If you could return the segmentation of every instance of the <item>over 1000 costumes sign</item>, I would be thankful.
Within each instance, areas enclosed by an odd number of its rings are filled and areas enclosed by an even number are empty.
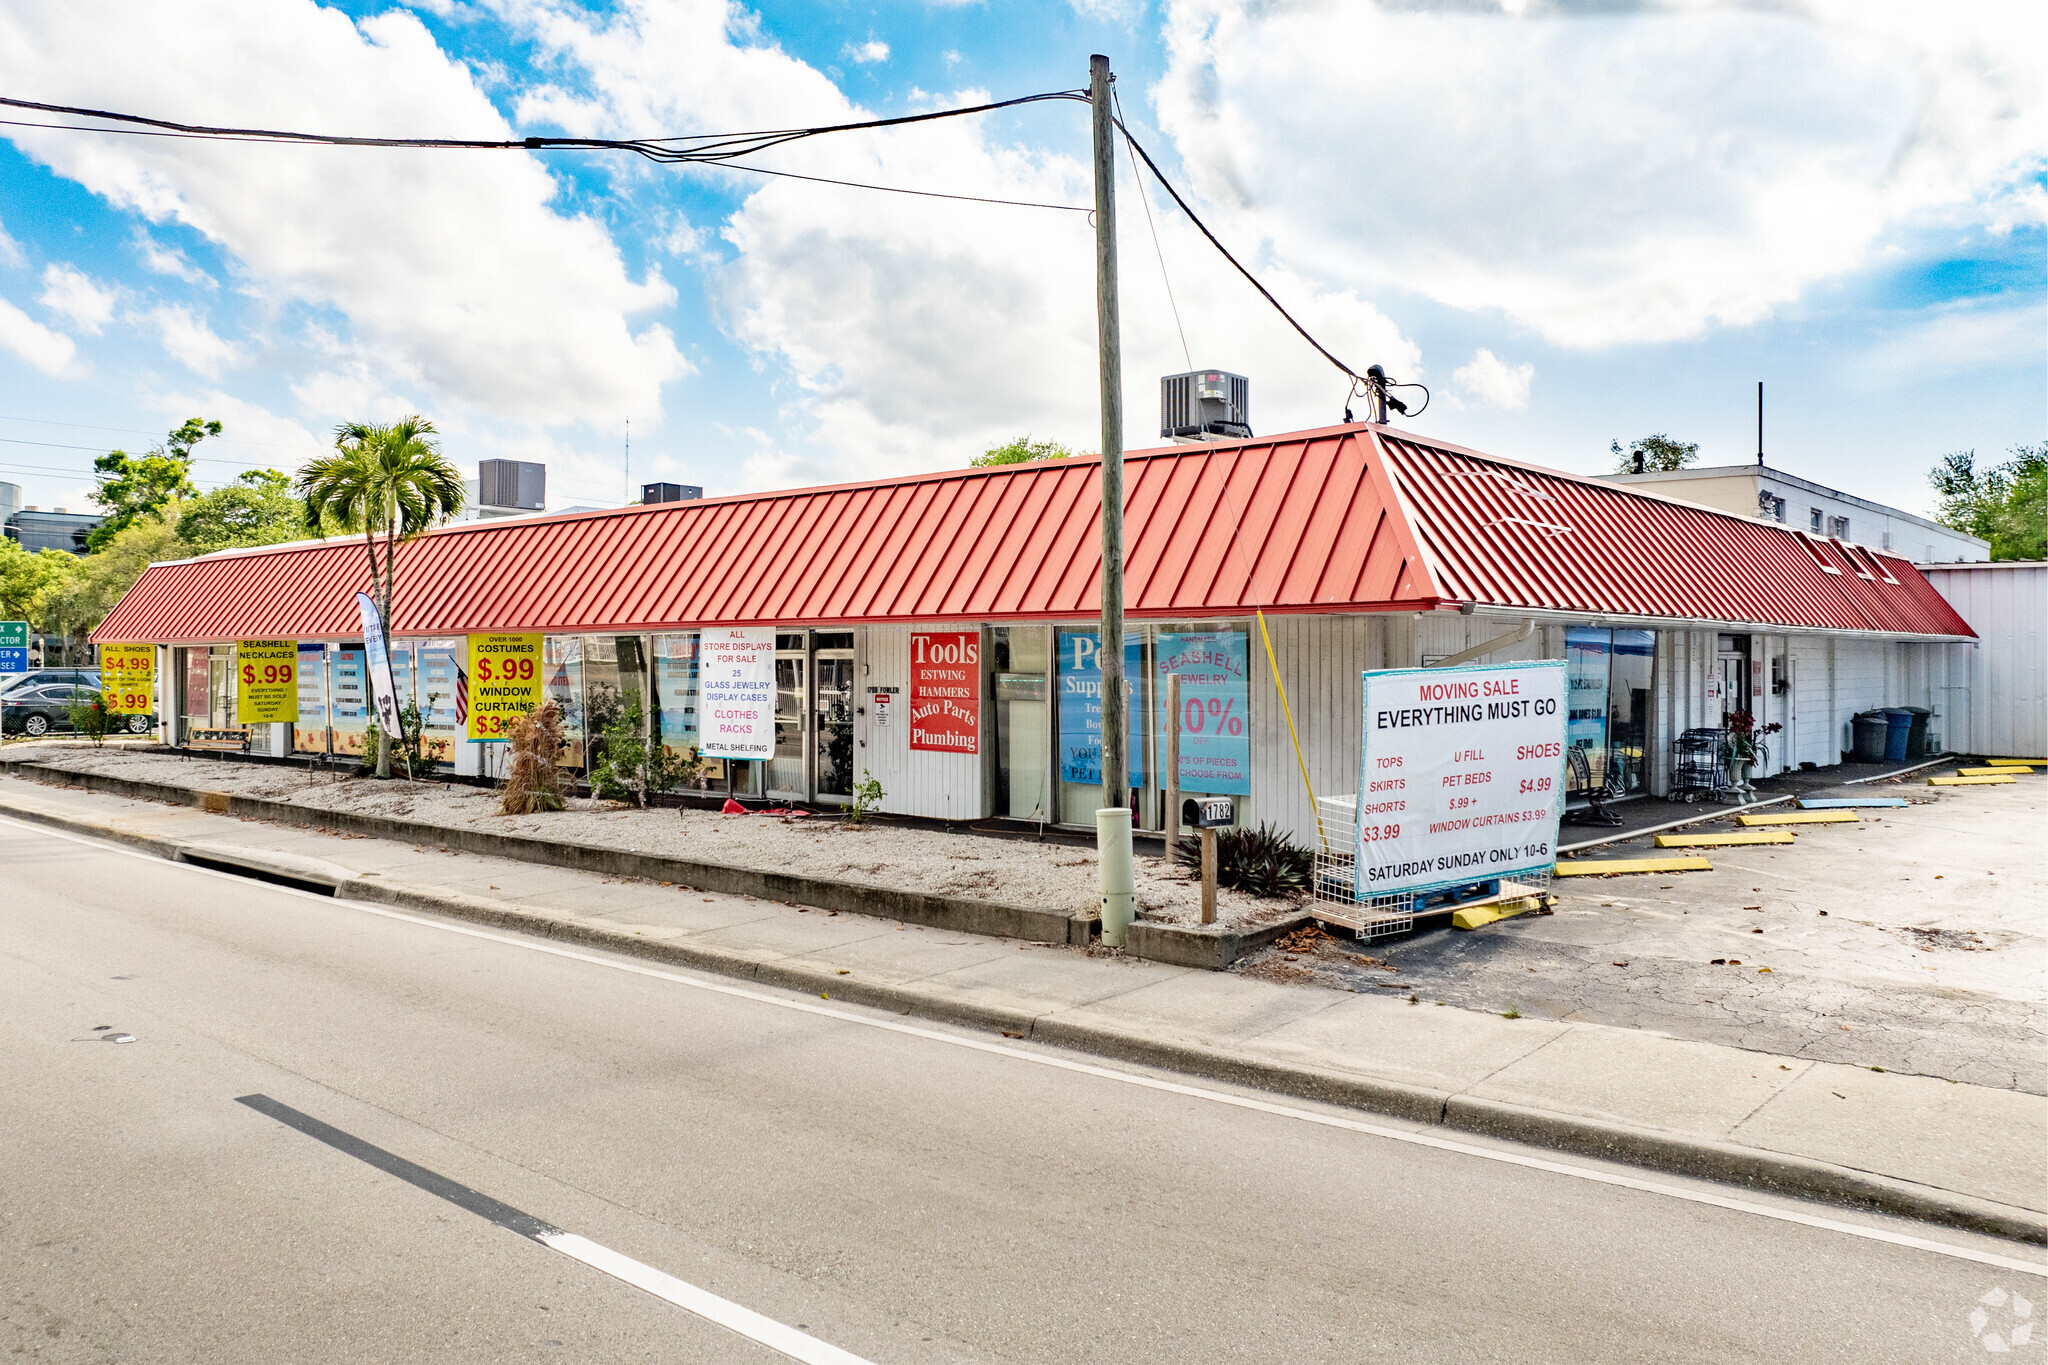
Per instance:
[[[1555,863],[1557,834],[1563,808],[1566,678],[1564,661],[1364,672],[1364,736],[1358,799],[1356,895],[1363,900],[1545,870]]]

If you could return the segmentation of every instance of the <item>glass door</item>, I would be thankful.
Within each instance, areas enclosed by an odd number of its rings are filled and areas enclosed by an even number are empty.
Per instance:
[[[813,741],[815,748],[815,800],[830,804],[847,804],[857,775],[854,770],[854,655],[852,632],[817,632],[813,638]]]
[[[766,763],[765,784],[767,796],[796,801],[808,801],[807,740],[806,633],[778,634],[775,664],[776,698],[774,755]]]

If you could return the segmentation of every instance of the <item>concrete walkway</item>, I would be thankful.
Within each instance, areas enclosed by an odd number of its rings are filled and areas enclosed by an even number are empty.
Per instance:
[[[1002,940],[377,839],[330,834],[0,777],[0,815],[126,842],[161,856],[290,878],[350,898],[428,910],[888,1009],[986,1027],[1060,1046],[1638,1164],[1861,1204],[2040,1242],[2048,1239],[2048,1098],[1591,1025],[1517,1018],[1350,993],[1299,990],[1238,976],[1147,963],[1077,948]]]

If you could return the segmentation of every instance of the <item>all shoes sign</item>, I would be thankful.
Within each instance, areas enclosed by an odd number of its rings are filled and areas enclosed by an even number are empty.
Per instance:
[[[980,684],[980,636],[978,631],[931,633],[915,632],[910,635],[911,658],[909,720],[909,749],[973,755],[978,753]]]

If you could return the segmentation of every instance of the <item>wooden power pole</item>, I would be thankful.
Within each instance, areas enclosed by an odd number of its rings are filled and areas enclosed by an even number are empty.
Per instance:
[[[1103,807],[1126,806],[1129,800],[1128,723],[1123,634],[1124,588],[1122,407],[1120,327],[1114,193],[1114,158],[1110,68],[1107,56],[1091,56],[1090,93],[1092,103],[1101,435],[1102,562],[1100,651]]]
[[[1134,912],[1127,707],[1123,636],[1123,478],[1121,358],[1115,220],[1111,75],[1107,56],[1091,56],[1090,73],[1095,194],[1098,336],[1101,420],[1101,619],[1099,655],[1103,803],[1096,815],[1102,895],[1101,918],[1104,944],[1121,947]]]

